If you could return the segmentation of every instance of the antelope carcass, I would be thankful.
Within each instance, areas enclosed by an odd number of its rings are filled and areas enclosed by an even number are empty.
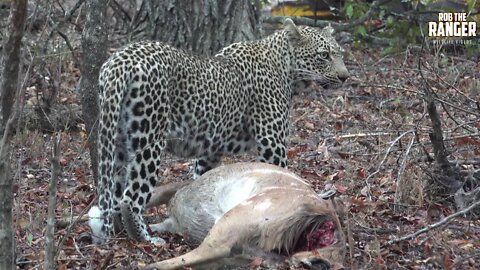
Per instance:
[[[306,262],[322,262],[336,269],[340,269],[344,258],[345,240],[333,200],[320,198],[304,180],[285,169],[272,165],[261,163],[240,163],[218,167],[208,172],[198,179],[180,189],[170,202],[170,217],[160,224],[150,225],[154,231],[181,233],[192,243],[201,243],[197,248],[181,256],[148,265],[146,269],[177,269],[186,266],[198,266],[232,256],[246,250],[259,250],[293,256],[294,260]]]

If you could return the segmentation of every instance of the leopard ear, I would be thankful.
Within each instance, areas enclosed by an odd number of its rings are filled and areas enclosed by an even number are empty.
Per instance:
[[[287,33],[289,39],[292,43],[292,44],[296,45],[300,43],[302,36],[294,22],[289,18],[287,18],[284,22],[284,29]]]
[[[329,23],[324,29],[323,27],[323,31],[324,31],[329,34],[332,35],[335,31],[336,30],[332,27],[331,26]]]

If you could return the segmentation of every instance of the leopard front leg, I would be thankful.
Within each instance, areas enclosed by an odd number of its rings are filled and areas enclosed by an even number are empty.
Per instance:
[[[276,165],[283,167],[287,167],[286,140],[287,142],[287,126],[285,121],[278,121],[276,122],[270,122],[268,125],[262,126],[263,131],[256,134],[255,137],[255,142],[256,140],[258,154],[257,161],[264,162]],[[277,131],[279,132],[272,132],[272,129]]]

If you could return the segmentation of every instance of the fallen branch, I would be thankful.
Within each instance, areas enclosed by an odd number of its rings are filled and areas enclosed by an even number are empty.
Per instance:
[[[391,135],[394,133],[386,132],[376,132],[374,133],[365,133],[349,134],[334,136],[331,138],[336,139],[355,138],[367,137],[382,136],[386,136]]]
[[[369,199],[371,200],[372,198],[371,193],[372,195],[371,190],[369,180],[375,175],[379,173],[382,166],[385,162],[394,145],[403,137],[408,134],[411,133],[415,134],[415,130],[411,130],[407,131],[398,136],[393,142],[391,142],[389,147],[388,147],[382,160],[379,164],[376,171],[370,174],[365,180],[366,185]]]
[[[392,245],[392,244],[416,238],[418,236],[427,232],[440,226],[448,223],[457,217],[466,214],[475,208],[475,207],[480,206],[480,201],[476,201],[476,202],[472,204],[468,207],[451,215],[450,215],[439,221],[415,232],[396,239],[393,239],[387,242],[386,245]]]
[[[59,229],[63,229],[73,225],[77,223],[87,222],[89,219],[87,215],[83,215],[81,216],[77,216],[67,217],[59,219],[56,220],[56,228]]]
[[[406,167],[407,159],[413,144],[416,137],[416,133],[415,131],[407,147],[402,161],[401,162],[398,172],[397,177],[395,192],[394,201],[394,210],[395,212],[399,210],[399,206],[400,200],[401,200],[403,195],[402,190],[404,183],[404,182],[402,177]]]

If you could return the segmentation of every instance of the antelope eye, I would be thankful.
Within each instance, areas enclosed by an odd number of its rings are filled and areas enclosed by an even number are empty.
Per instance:
[[[329,55],[328,52],[322,51],[324,52],[320,52],[319,54],[320,58],[325,59],[327,59]]]

